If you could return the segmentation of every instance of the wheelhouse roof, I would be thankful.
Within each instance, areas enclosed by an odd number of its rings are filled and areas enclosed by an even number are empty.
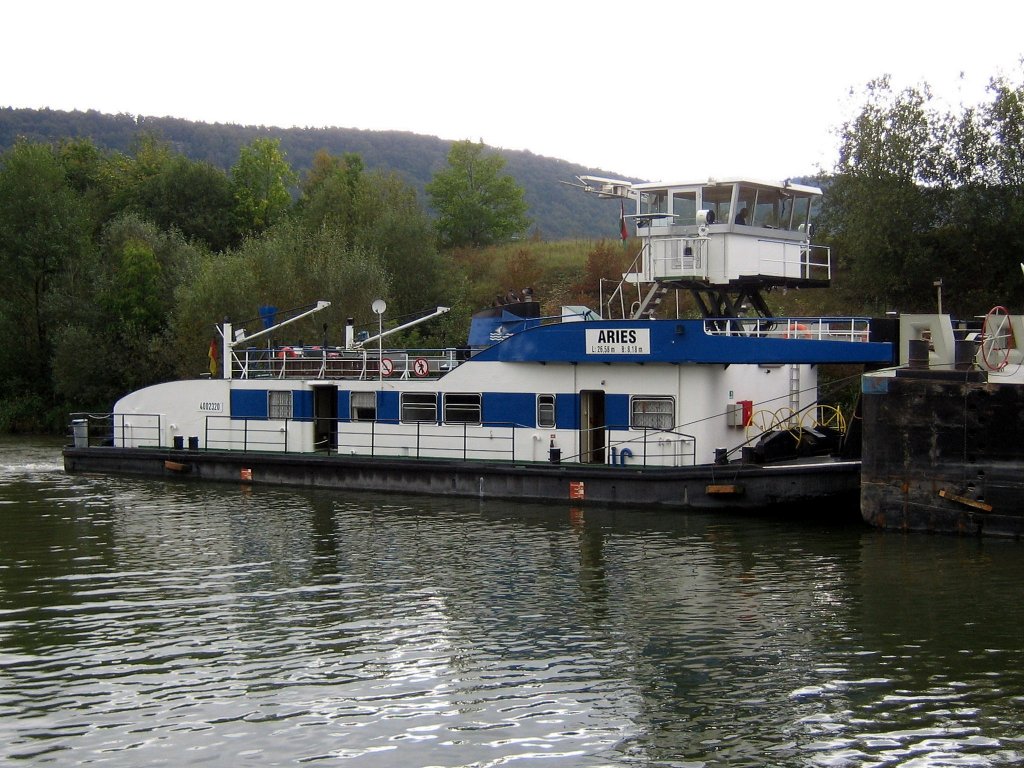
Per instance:
[[[761,189],[786,190],[815,195],[822,195],[822,190],[818,187],[788,182],[775,182],[745,178],[729,178],[727,179],[710,179],[699,181],[665,182],[649,182],[632,184],[632,188],[637,191],[647,191],[682,188],[718,186],[719,187],[731,186],[737,184]]]

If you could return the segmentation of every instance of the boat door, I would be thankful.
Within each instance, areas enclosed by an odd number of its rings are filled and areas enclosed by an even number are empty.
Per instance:
[[[580,395],[580,437],[579,462],[584,463],[605,463],[606,436],[605,409],[605,392],[601,390],[581,390]]]
[[[313,386],[314,396],[314,449],[318,451],[327,450],[333,450],[337,448],[338,394],[338,386],[330,385]]]

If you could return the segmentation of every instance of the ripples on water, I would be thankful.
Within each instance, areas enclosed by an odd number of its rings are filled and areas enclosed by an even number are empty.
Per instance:
[[[1023,549],[1019,543],[891,535],[861,529],[698,515],[664,515],[625,510],[575,512],[566,507],[312,492],[63,474],[55,444],[0,442],[0,760],[53,765],[220,765],[495,766],[536,762],[545,766],[985,766],[1014,764],[1024,759],[1024,612],[1021,587]]]

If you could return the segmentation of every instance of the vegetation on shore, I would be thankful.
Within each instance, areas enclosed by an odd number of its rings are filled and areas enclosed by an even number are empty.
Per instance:
[[[258,322],[258,306],[271,305],[285,311],[327,298],[332,308],[288,332],[310,343],[340,343],[346,318],[376,327],[369,304],[378,297],[387,299],[389,322],[438,305],[452,306],[452,313],[414,331],[417,342],[442,345],[464,344],[469,315],[510,291],[531,287],[548,314],[565,305],[599,306],[637,254],[639,242],[583,238],[548,241],[528,222],[530,193],[508,178],[501,155],[473,142],[457,142],[427,188],[435,214],[429,213],[417,189],[397,170],[367,169],[360,154],[319,152],[300,176],[277,140],[260,136],[242,147],[229,172],[187,156],[151,135],[141,133],[130,153],[107,149],[79,137],[54,142],[22,139],[0,154],[0,266],[6,283],[0,298],[0,432],[62,431],[69,411],[107,411],[124,392],[158,381],[197,375],[208,367],[207,355],[217,321]],[[774,292],[767,298],[778,315],[855,314],[934,310],[937,280],[943,281],[943,309],[968,317],[998,302],[1014,309],[1024,303],[1024,152],[1024,87],[1001,78],[991,81],[988,102],[954,113],[935,106],[926,86],[893,91],[884,78],[868,84],[859,113],[841,128],[841,148],[834,168],[817,179],[826,191],[815,241],[833,247],[832,290]],[[467,193],[466,163],[483,163],[489,194]],[[683,296],[677,309],[681,316],[696,316],[696,308]],[[608,205],[609,222],[619,214]]]

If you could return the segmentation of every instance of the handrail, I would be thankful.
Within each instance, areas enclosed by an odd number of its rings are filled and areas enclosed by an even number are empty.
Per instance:
[[[159,414],[136,413],[128,414],[116,414],[110,413],[98,414],[75,412],[68,416],[73,447],[110,446],[147,447],[163,447],[163,416]]]
[[[851,317],[738,317],[704,318],[703,325],[705,334],[715,336],[737,336],[757,338],[807,339],[830,341],[861,342],[870,341],[870,318],[849,316]]]
[[[340,419],[332,422],[333,444],[327,453],[374,457],[446,458],[535,461],[535,456],[516,456],[516,437],[524,430],[535,432],[537,428],[513,422],[486,422],[479,424],[440,424],[436,422],[405,422],[395,419],[363,421]],[[673,428],[639,427],[626,424],[608,424],[586,430],[572,430],[574,441],[587,432],[605,432],[609,438],[604,442],[605,464],[625,464],[626,451],[644,466],[663,466],[649,463],[654,458],[675,458],[696,464],[696,437]],[[316,423],[316,418],[267,419],[260,417],[237,417],[210,414],[205,417],[202,445],[211,450],[226,450],[295,453],[290,438],[293,425]],[[70,423],[74,448],[101,445],[142,448],[170,447],[161,443],[162,419],[161,414],[100,414],[72,413]],[[679,451],[655,453],[650,446],[656,441],[664,443],[670,435],[676,437]],[[190,437],[189,447],[195,449],[199,437]],[[578,453],[562,457],[563,461],[581,458]],[[150,424],[132,424],[139,419]],[[639,447],[639,457],[632,454]],[[174,448],[184,447],[179,441]]]
[[[642,271],[637,269],[638,264],[643,262],[641,261],[646,250],[650,248],[650,244],[649,239],[645,241],[627,270],[622,276],[606,302],[602,305],[602,319],[613,319],[611,312],[613,303],[617,295],[619,299],[621,318],[625,319],[626,315],[623,286],[628,282],[626,276],[631,275],[642,276]],[[641,293],[639,288],[640,280],[634,281],[637,286],[638,301],[641,301]]]
[[[620,455],[623,448],[629,449],[638,445],[642,446],[641,466],[648,466],[649,450],[649,445],[652,435],[674,435],[684,439],[676,441],[683,446],[690,446],[693,450],[676,452],[670,455],[675,458],[682,458],[689,457],[691,466],[696,465],[697,441],[695,436],[680,431],[675,427],[668,429],[615,424],[608,424],[577,431],[580,436],[589,432],[604,432],[610,435],[614,432],[635,432],[642,431],[641,435],[610,441],[603,447],[610,452],[617,449]],[[574,459],[579,460],[583,452],[575,453],[562,457],[569,460]],[[606,462],[624,464],[623,460]],[[663,459],[667,454],[662,454]]]
[[[789,278],[831,280],[831,259],[830,246],[812,244],[807,241],[797,241],[769,238],[758,238],[758,242],[783,247],[782,258],[758,257],[759,262],[764,264],[781,265],[782,276]],[[798,275],[787,274],[787,267],[795,263],[798,269]],[[786,257],[794,248],[800,250],[795,260]],[[815,255],[823,252],[823,258],[816,259]]]
[[[411,378],[437,379],[457,367],[462,361],[462,353],[456,348],[411,350],[381,350],[361,348],[285,346],[276,347],[256,347],[233,350],[235,378],[245,379],[262,378],[296,379],[344,379]],[[385,361],[383,373],[380,366]]]

